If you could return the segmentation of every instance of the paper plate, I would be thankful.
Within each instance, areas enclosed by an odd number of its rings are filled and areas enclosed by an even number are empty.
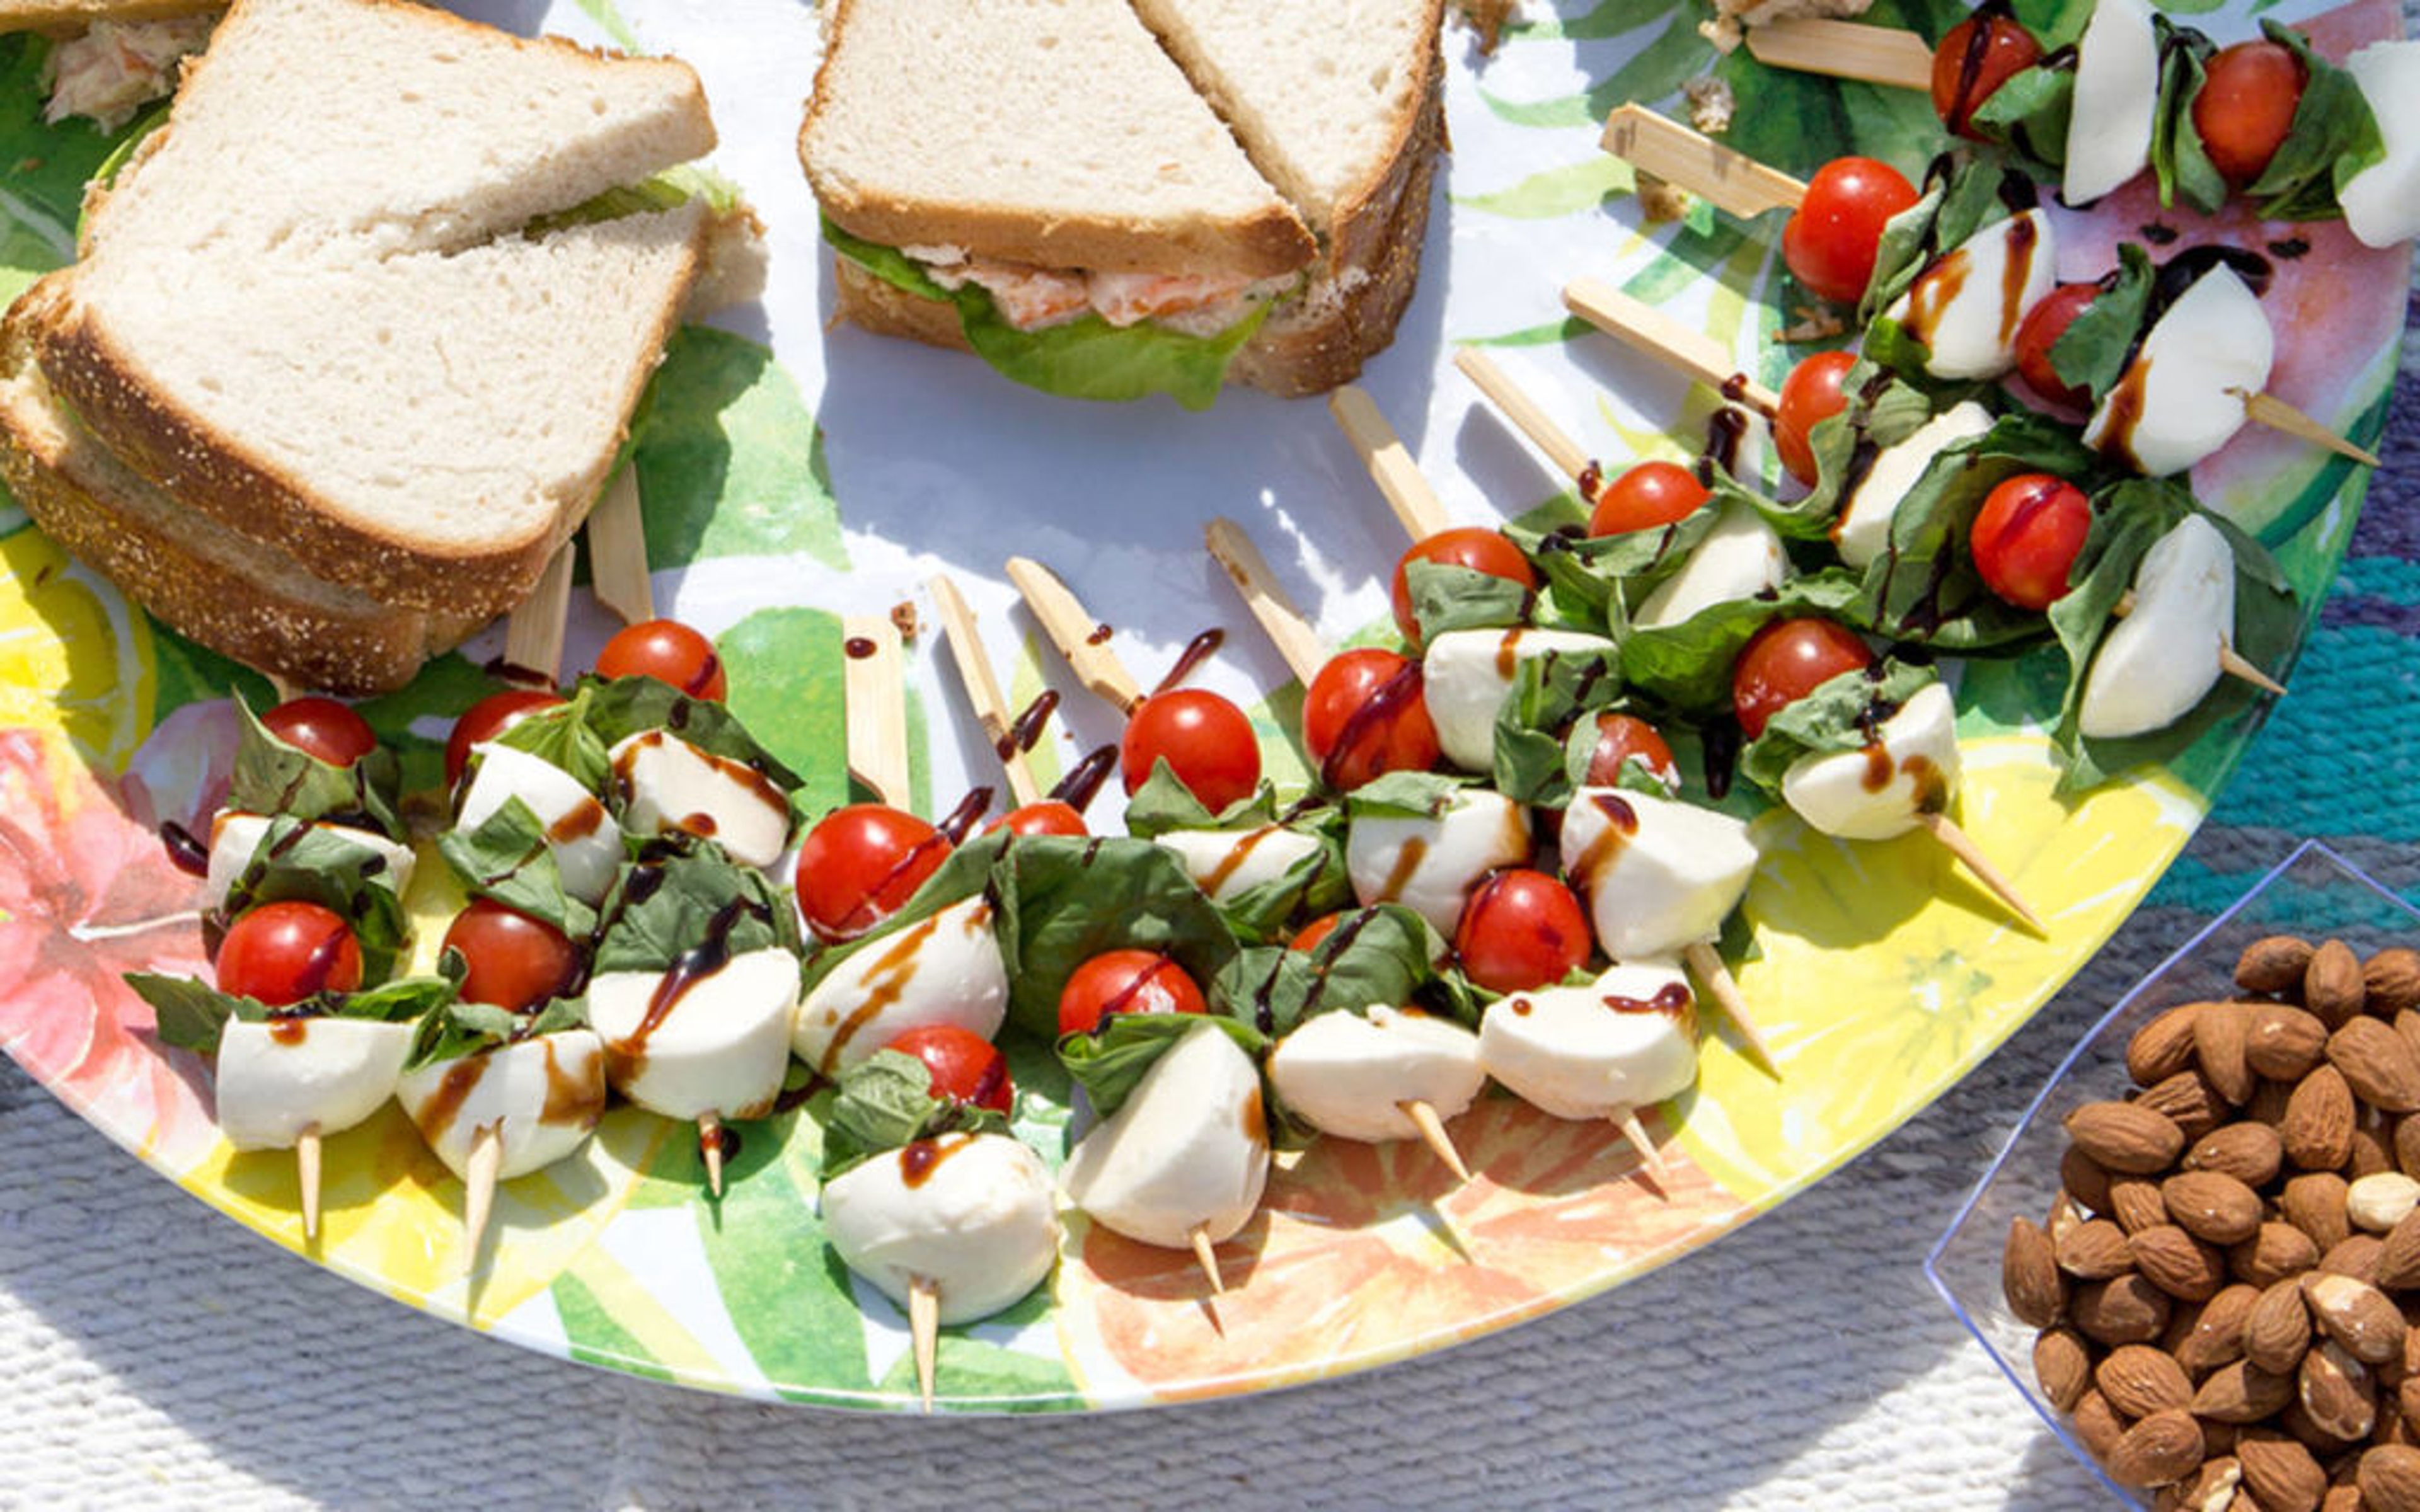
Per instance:
[[[1844,846],[1774,812],[1756,821],[1767,857],[1745,903],[1761,951],[1738,975],[1785,1064],[1777,1085],[1712,1041],[1698,1088],[1657,1112],[1678,1176],[1658,1198],[1608,1132],[1490,1098],[1452,1125],[1478,1180],[1457,1188],[1421,1147],[1321,1142],[1275,1177],[1264,1213],[1232,1244],[1215,1323],[1190,1259],[1073,1223],[1053,1285],[1007,1313],[943,1338],[941,1405],[966,1411],[1087,1411],[1233,1393],[1326,1377],[1450,1344],[1598,1292],[1735,1228],[1838,1166],[1929,1103],[2027,1018],[2109,935],[2183,845],[2251,736],[2257,714],[2218,724],[2180,759],[2064,801],[2039,722],[2055,701],[2060,666],[2052,653],[1966,670],[1959,687],[1968,766],[1959,818],[2051,923],[2049,941],[2026,935],[1923,840]],[[1000,564],[1014,552],[1055,565],[1147,682],[1206,625],[1233,631],[1202,680],[1255,708],[1276,773],[1299,781],[1287,677],[1200,546],[1208,518],[1240,519],[1331,640],[1376,625],[1401,539],[1322,405],[1232,392],[1210,412],[1058,401],[1007,384],[974,360],[826,328],[830,277],[792,144],[816,47],[814,13],[787,0],[730,0],[713,8],[588,0],[547,8],[549,30],[690,57],[705,77],[724,141],[714,163],[741,183],[772,229],[766,301],[676,340],[635,434],[659,605],[718,636],[738,713],[831,804],[845,799],[839,614],[889,611],[945,570],[969,592],[1014,702],[1060,687],[1066,715],[1036,755],[1047,774],[1116,732],[1015,614]],[[302,1250],[290,1157],[232,1154],[211,1126],[206,1067],[156,1046],[121,971],[202,967],[194,881],[167,861],[157,826],[205,819],[220,796],[235,733],[226,690],[265,686],[160,628],[0,504],[0,1043],[58,1098],[170,1180],[284,1245]],[[1448,365],[1453,347],[1486,346],[1598,455],[1687,455],[1711,400],[1564,317],[1558,290],[1578,273],[1606,277],[1735,347],[1743,366],[1778,379],[1776,223],[1645,226],[1625,168],[1595,147],[1605,109],[1627,98],[1664,101],[1712,61],[1693,8],[1666,0],[1573,1],[1513,27],[1490,59],[1450,34],[1451,165],[1435,204],[1418,301],[1364,380],[1460,518],[1489,521],[1542,502],[1558,486]],[[622,1108],[582,1157],[504,1187],[492,1261],[468,1288],[454,1276],[461,1191],[394,1109],[327,1145],[326,1226],[312,1259],[401,1300],[550,1353],[702,1387],[824,1405],[901,1408],[913,1401],[904,1319],[830,1257],[814,1216],[816,1131],[793,1114],[744,1128],[727,1198],[706,1203],[690,1131]],[[2284,349],[2272,390],[2359,439],[2378,436],[2402,324],[2407,253],[2370,253],[2321,224],[2267,299]],[[79,185],[111,144],[84,125],[39,122],[39,43],[0,41],[0,296],[70,257]],[[2344,549],[2366,477],[2308,446],[2254,434],[2200,470],[2201,492],[2271,545],[2312,613]],[[1720,66],[1739,95],[1733,144],[1801,174],[1854,143],[1914,172],[1941,144],[1921,97],[1763,71],[1739,54]],[[915,791],[924,811],[998,776],[930,630],[913,644]],[[364,711],[425,784],[452,716],[482,694],[492,633]],[[2111,239],[2156,221],[2200,234],[2133,190],[2063,228],[2068,276],[2097,275]],[[1032,1045],[1016,1052],[1029,1139],[1058,1158],[1065,1081]],[[2395,31],[2392,0],[2362,0],[2314,21],[2328,52]],[[567,666],[585,665],[612,622],[579,590]],[[2233,12],[2197,18],[2223,37],[2251,29]]]

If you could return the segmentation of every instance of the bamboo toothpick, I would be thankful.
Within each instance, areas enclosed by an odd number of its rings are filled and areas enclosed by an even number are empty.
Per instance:
[[[908,1308],[911,1335],[911,1346],[923,1410],[928,1413],[933,1410],[938,1343],[939,1297],[937,1283],[920,1274],[910,1278]]]
[[[460,1258],[461,1273],[468,1276],[474,1269],[491,1217],[504,1152],[500,1119],[474,1129],[466,1163],[463,1248]]]
[[[1011,557],[1005,563],[1006,574],[1032,614],[1084,687],[1126,715],[1143,697],[1143,689],[1112,651],[1094,620],[1068,588],[1049,568],[1027,557]]]
[[[270,683],[274,700],[277,703],[287,702],[302,695],[303,687],[284,674],[264,671],[263,674]]]
[[[1466,1183],[1472,1180],[1471,1173],[1446,1129],[1436,1108],[1426,1101],[1414,1099],[1399,1102],[1396,1105],[1417,1127],[1422,1139],[1435,1155],[1460,1181]]]
[[[1583,277],[1571,282],[1562,292],[1566,307],[1600,330],[1650,357],[1721,392],[1728,397],[1770,420],[1777,409],[1778,395],[1772,390],[1745,378],[1726,347],[1668,315],[1626,294],[1603,280]]]
[[[626,465],[612,480],[591,512],[585,525],[592,589],[597,600],[628,625],[657,618],[647,557],[642,501],[634,465]]]
[[[1337,424],[1356,450],[1407,533],[1417,542],[1449,528],[1451,519],[1391,425],[1364,391],[1350,385],[1339,389],[1330,396],[1329,407]]]
[[[2249,422],[2318,445],[2369,468],[2380,467],[2381,457],[2349,440],[2298,409],[2268,393],[2247,393],[2240,388],[2229,390],[2242,399]]]
[[[2011,884],[1970,837],[1940,812],[1918,815],[1919,825],[1963,864],[2005,905],[2037,934],[2048,937],[2045,926]]]
[[[2288,688],[2249,659],[2244,657],[2223,638],[2220,642],[2219,656],[2222,671],[2276,696],[2286,696]],[[2130,588],[2120,597],[2111,612],[2118,617],[2130,616],[2136,606],[2135,593]]]
[[[566,541],[550,561],[529,597],[512,611],[507,623],[504,657],[507,665],[544,675],[550,683],[558,682],[573,568],[573,543]]]
[[[936,575],[928,583],[970,707],[1001,761],[1015,808],[1037,802],[1044,794],[1022,746],[1015,738],[1012,715],[985,656],[972,611],[954,581],[945,575]]]
[[[321,1206],[322,1139],[317,1126],[302,1131],[295,1147],[304,1235],[307,1242],[317,1240]]]
[[[1279,585],[1255,544],[1237,523],[1221,517],[1213,520],[1205,530],[1206,548],[1235,585],[1248,609],[1296,678],[1308,688],[1328,656],[1315,631]]]
[[[847,764],[850,775],[883,803],[905,810],[912,802],[904,696],[904,657],[899,628],[887,615],[845,616],[841,626],[845,641],[845,702]]]
[[[1528,393],[1521,390],[1488,354],[1475,347],[1464,347],[1455,353],[1455,364],[1493,405],[1544,453],[1555,469],[1576,482],[1591,465],[1591,458]]]
[[[1699,941],[1683,946],[1683,954],[1686,968],[1697,977],[1739,1032],[1760,1068],[1776,1080],[1783,1079],[1779,1064],[1761,1029],[1750,1013],[1744,994],[1717,949],[1709,942]]]
[[[710,1194],[718,1199],[723,1195],[723,1161],[722,1126],[718,1113],[709,1111],[699,1116],[696,1121],[700,1151],[708,1178]]]
[[[1775,208],[1795,209],[1805,197],[1805,183],[1637,103],[1629,103],[1611,111],[1600,143],[1605,150],[1632,163],[1636,168],[1696,194],[1736,217],[1748,219]]]
[[[1639,1157],[1643,1166],[1652,1178],[1662,1196],[1668,1201],[1672,1194],[1673,1184],[1672,1176],[1668,1165],[1634,1108],[1627,1108],[1609,1116],[1609,1120]]]
[[[1852,80],[1915,91],[1931,91],[1933,49],[1913,31],[1831,19],[1799,18],[1761,24],[1749,29],[1745,41],[1751,55],[1766,66]]]
[[[1206,1277],[1213,1295],[1222,1295],[1225,1289],[1214,1244],[1203,1227],[1197,1225],[1189,1230],[1189,1241],[1197,1261]]]

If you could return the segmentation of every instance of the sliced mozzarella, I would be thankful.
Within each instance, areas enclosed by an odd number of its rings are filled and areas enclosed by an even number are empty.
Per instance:
[[[1861,571],[1886,549],[1894,513],[1936,456],[1948,446],[1982,435],[1993,426],[1992,415],[1982,406],[1969,399],[1931,418],[1898,444],[1879,449],[1866,472],[1850,492],[1832,534],[1842,561]]]
[[[1927,347],[1926,370],[1937,377],[1957,379],[1991,378],[2005,373],[2015,364],[2015,335],[2025,313],[2049,293],[2056,282],[2051,224],[2040,209],[2029,209],[1983,227],[1958,247],[1940,255],[1885,312]]]
[[[2160,61],[2150,8],[2141,0],[2098,0],[2078,43],[2072,99],[2066,139],[2062,196],[2070,206],[2083,207],[2128,182],[2149,165],[2159,92]]]
[[[770,947],[735,956],[710,975],[679,982],[678,973],[618,972],[600,974],[591,980],[586,996],[592,1026],[605,1041],[609,1082],[633,1103],[667,1117],[686,1120],[710,1113],[739,1120],[764,1117],[780,1092],[790,1052],[799,985],[799,962],[785,949]],[[677,994],[659,1006],[666,986]]]
[[[221,1133],[239,1149],[290,1149],[304,1132],[333,1134],[363,1121],[392,1095],[416,1033],[416,1024],[328,1017],[250,1022],[231,1017],[225,1026],[216,1058],[216,1111]]]
[[[1248,830],[1171,830],[1156,837],[1156,842],[1177,856],[1195,884],[1215,901],[1227,901],[1251,888],[1278,880],[1321,846],[1314,837],[1273,824]]]
[[[455,824],[462,829],[475,828],[517,796],[546,829],[547,842],[567,892],[592,904],[603,899],[624,856],[621,833],[598,800],[569,775],[535,755],[493,741],[473,747],[475,765],[461,798]]]
[[[2220,264],[2204,274],[2156,319],[2133,362],[2096,409],[2084,432],[2085,442],[2124,460],[2152,477],[2181,471],[2225,445],[2246,421],[2245,397],[2264,392],[2273,361],[2273,332],[2254,293],[2231,269]]]
[[[1614,643],[1601,637],[1561,630],[1512,628],[1450,631],[1432,638],[1423,658],[1423,698],[1444,756],[1456,766],[1473,773],[1493,769],[1496,722],[1521,664],[1552,653],[1611,652]]]
[[[503,1158],[498,1179],[507,1180],[542,1168],[580,1149],[602,1115],[607,1094],[603,1043],[595,1032],[581,1028],[533,1037],[478,1054],[433,1063],[401,1073],[395,1093],[432,1151],[458,1176],[465,1175],[475,1134],[491,1126],[500,1129]]]
[[[1258,1205],[1267,1175],[1269,1151],[1259,1074],[1251,1060],[1217,1026],[1205,1023],[1190,1030],[1148,1069],[1119,1109],[1078,1140],[1062,1171],[1061,1186],[1070,1201],[1110,1230],[1145,1243],[1183,1248],[1198,1227],[1214,1242],[1231,1237],[1249,1222]]]
[[[1652,591],[1631,614],[1631,624],[1642,628],[1660,628],[1682,624],[1712,605],[1745,598],[1779,586],[1787,571],[1787,559],[1779,535],[1762,517],[1747,505],[1735,501],[1724,504],[1714,527],[1673,575]]]
[[[270,816],[224,810],[214,817],[202,906],[207,910],[223,906],[228,889],[250,860],[271,823]],[[325,824],[312,825],[378,852],[387,863],[372,879],[399,894],[408,889],[416,858],[413,850],[374,831],[338,825]]]
[[[2092,738],[2123,738],[2166,727],[2201,702],[2221,676],[2220,652],[2234,630],[2236,576],[2233,553],[2224,534],[2205,517],[2189,516],[2149,548],[2136,572],[2133,611],[2109,627],[2091,663],[2079,710],[2080,732]]]
[[[1347,841],[1347,870],[1358,901],[1366,905],[1396,901],[1411,908],[1450,938],[1469,891],[1489,871],[1524,862],[1530,854],[1530,831],[1524,808],[1491,789],[1460,789],[1443,815],[1434,818],[1364,816],[1352,821]]]
[[[940,1323],[950,1325],[980,1319],[1019,1301],[1048,1274],[1057,1257],[1058,1230],[1049,1173],[1031,1149],[1005,1135],[949,1134],[876,1156],[828,1182],[821,1191],[820,1207],[826,1236],[845,1265],[903,1306],[916,1278],[934,1284]]]
[[[860,948],[814,987],[799,1009],[792,1041],[795,1055],[826,1077],[867,1059],[905,1030],[933,1025],[954,1025],[990,1040],[1003,1022],[1008,993],[1005,966],[992,929],[993,909],[981,894],[945,907],[915,925]]]
[[[1489,1005],[1479,1035],[1481,1062],[1488,1073],[1524,1100],[1556,1117],[1577,1119],[1604,1118],[1670,1098],[1693,1084],[1697,1073],[1693,992],[1678,967],[1668,962],[1641,961],[1614,966],[1590,984],[1513,995]]]
[[[1267,1071],[1276,1092],[1289,1109],[1322,1132],[1345,1138],[1375,1142],[1417,1137],[1420,1132],[1403,1106],[1410,1101],[1425,1103],[1449,1119],[1468,1107],[1484,1082],[1476,1035],[1450,1021],[1384,1005],[1373,1005],[1364,1014],[1335,1011],[1315,1015],[1281,1040],[1270,1053]]]
[[[1744,823],[1718,811],[1628,790],[1584,788],[1575,793],[1564,815],[1560,841],[1563,869],[1589,904],[1599,944],[1614,959],[1670,953],[1688,944],[1714,939],[1745,891],[1760,856]]]
[[[734,859],[751,867],[769,867],[782,856],[788,839],[790,814],[786,798],[773,781],[745,764],[701,749],[662,729],[628,735],[609,752],[625,826],[643,836],[678,830],[715,840]]]
[[[1850,840],[1885,840],[1916,828],[1921,815],[1942,810],[1962,775],[1953,702],[1946,687],[1934,682],[1920,689],[1877,728],[1875,743],[1858,750],[1802,757],[1783,774],[1784,801],[1815,829]]]
[[[2344,66],[2369,104],[2381,134],[2384,156],[2344,184],[2337,196],[2349,230],[2368,246],[2385,248],[2420,235],[2420,112],[2412,104],[2420,99],[2420,39],[2375,41],[2351,53]]]

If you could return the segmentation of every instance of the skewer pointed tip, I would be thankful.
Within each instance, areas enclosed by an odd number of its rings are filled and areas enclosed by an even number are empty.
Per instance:
[[[1745,999],[1725,961],[1710,943],[1700,941],[1688,944],[1683,950],[1684,962],[1730,1021],[1759,1068],[1777,1082],[1784,1078],[1778,1061],[1749,1011]]]
[[[2013,915],[2037,935],[2047,938],[2050,932],[2008,879],[1973,841],[1943,814],[1933,813],[1920,816],[1920,825],[1965,866]]]
[[[1189,1239],[1196,1258],[1207,1280],[1212,1295],[1223,1295],[1225,1288],[1214,1244],[1203,1227],[1197,1226],[1190,1230]]]
[[[504,1153],[500,1120],[475,1129],[466,1165],[463,1246],[460,1260],[462,1275],[473,1273],[490,1222]]]
[[[2288,691],[2286,687],[2235,650],[2232,646],[2222,640],[2220,650],[2220,664],[2225,672],[2275,696],[2284,697]]]
[[[910,1279],[908,1309],[912,1349],[922,1407],[928,1413],[933,1410],[938,1343],[939,1297],[936,1284],[928,1278],[917,1275]]]
[[[1423,1141],[1460,1182],[1468,1183],[1472,1179],[1471,1173],[1451,1139],[1436,1108],[1424,1100],[1404,1100],[1396,1105],[1417,1127]]]
[[[2253,393],[2233,390],[2243,401],[2246,416],[2253,424],[2293,436],[2367,467],[2376,468],[2381,464],[2379,455],[2354,443],[2295,407],[2265,392]]]
[[[1669,1166],[1646,1129],[1636,1109],[1629,1107],[1610,1116],[1610,1120],[1639,1157],[1642,1165],[1651,1178],[1660,1198],[1669,1201],[1673,1183]]]
[[[304,1236],[307,1243],[317,1241],[320,1215],[322,1140],[318,1129],[305,1129],[299,1136],[295,1148]]]
[[[707,1175],[710,1193],[717,1200],[722,1196],[724,1188],[722,1127],[718,1115],[709,1112],[699,1117],[697,1123],[700,1149]]]

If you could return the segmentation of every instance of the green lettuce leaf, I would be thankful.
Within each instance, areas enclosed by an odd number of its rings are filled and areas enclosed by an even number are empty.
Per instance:
[[[827,1182],[877,1155],[949,1133],[1010,1134],[1009,1120],[999,1112],[934,1094],[930,1072],[918,1057],[886,1048],[842,1073],[823,1128],[821,1178]]]
[[[241,727],[230,779],[227,807],[237,811],[338,823],[376,831],[399,841],[407,836],[395,810],[400,771],[393,750],[379,746],[349,767],[334,765],[280,739],[264,726],[240,693],[233,697]]]
[[[1872,669],[1839,673],[1773,715],[1761,734],[1744,748],[1740,771],[1761,788],[1778,796],[1785,773],[1803,757],[1861,750],[1874,743],[1873,728],[1917,692],[1940,680],[1934,668],[1886,657]]]

